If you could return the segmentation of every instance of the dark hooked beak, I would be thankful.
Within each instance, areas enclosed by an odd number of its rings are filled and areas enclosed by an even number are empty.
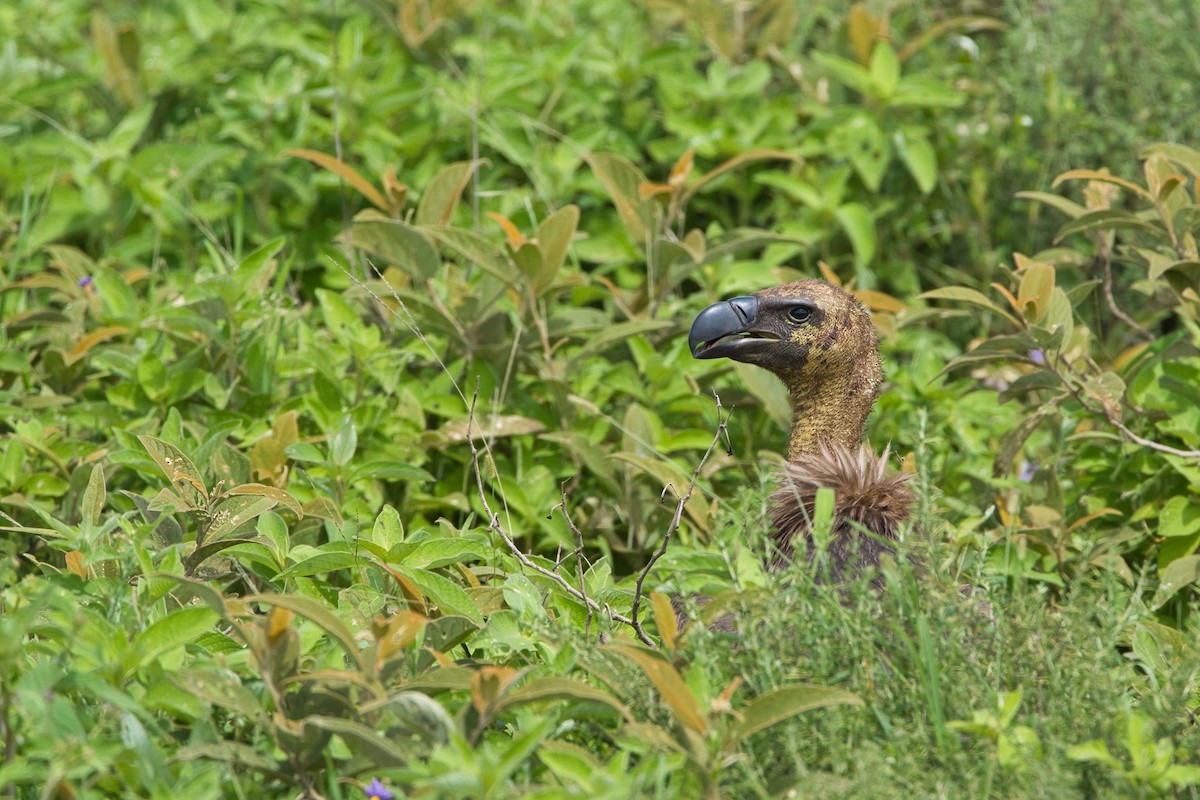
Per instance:
[[[778,337],[768,332],[754,330],[758,308],[758,299],[753,296],[739,296],[726,301],[715,303],[704,310],[693,320],[688,339],[689,350],[695,358],[702,359],[726,357],[742,360],[766,347],[768,342],[775,341]]]

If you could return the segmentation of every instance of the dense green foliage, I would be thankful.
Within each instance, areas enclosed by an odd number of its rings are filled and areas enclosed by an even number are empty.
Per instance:
[[[1189,0],[1156,0],[1140,15],[1116,0],[916,4],[704,0],[473,3],[462,0],[298,4],[207,0],[134,5],[14,0],[0,14],[0,531],[0,789],[15,797],[359,797],[372,779],[400,797],[1195,797],[1200,780],[1200,650],[1195,643],[1200,567],[1200,154],[1194,149],[1197,12]],[[754,367],[691,359],[684,341],[691,318],[709,302],[807,274],[855,288],[879,326],[889,382],[869,427],[917,473],[921,514],[895,562],[836,593],[808,570],[764,571],[764,502],[790,419],[783,390]],[[745,621],[734,638],[704,624],[727,610]],[[684,598],[690,622],[680,631],[668,597]]]

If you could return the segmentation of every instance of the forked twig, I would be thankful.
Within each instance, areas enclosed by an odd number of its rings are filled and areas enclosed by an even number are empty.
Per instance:
[[[501,524],[498,514],[494,513],[487,499],[481,470],[479,464],[479,451],[475,443],[472,429],[475,417],[475,407],[478,394],[478,381],[470,403],[466,437],[472,453],[472,462],[479,497],[489,520],[488,530],[499,535],[511,552],[523,566],[551,580],[570,595],[584,604],[589,611],[603,612],[615,621],[632,626],[643,642],[651,647],[656,645],[629,617],[619,614],[589,598],[584,591],[575,588],[560,575],[533,562],[516,544]]]
[[[716,404],[718,424],[717,430],[705,453],[696,466],[685,493],[681,496],[676,491],[677,501],[675,511],[660,546],[654,553],[640,572],[636,583],[635,592],[630,614],[632,627],[639,638],[644,642],[650,642],[650,638],[645,632],[639,619],[639,613],[645,580],[657,561],[665,554],[672,536],[680,526],[686,503],[690,500],[702,469],[723,436],[728,440],[727,427],[729,416],[721,417],[722,405],[718,394],[714,389],[713,394]],[[664,496],[668,487],[664,487]]]
[[[584,571],[584,544],[583,535],[570,516],[567,503],[566,480],[560,485],[561,495],[561,503],[557,507],[561,507],[563,516],[576,539],[576,548],[573,554],[576,559],[576,569],[580,592],[586,597],[586,587]],[[585,602],[586,617],[585,624],[585,637],[589,637],[593,613],[591,607]]]

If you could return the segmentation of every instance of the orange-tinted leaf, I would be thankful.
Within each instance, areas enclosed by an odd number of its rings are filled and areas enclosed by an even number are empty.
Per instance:
[[[652,609],[657,628],[667,649],[674,649],[678,633],[677,617],[669,598],[660,592],[651,592],[650,596],[652,605]]]
[[[506,236],[509,246],[515,250],[521,247],[526,241],[525,237],[513,222],[497,212],[488,211],[485,215],[495,221],[500,225]]]
[[[851,47],[858,62],[864,66],[869,62],[874,45],[884,35],[884,21],[873,16],[866,9],[864,3],[860,2],[853,5],[846,20]]]
[[[708,724],[693,693],[673,666],[656,652],[634,645],[614,645],[607,646],[613,651],[629,659],[638,665],[659,691],[663,699],[679,723],[702,735],[708,731]]]
[[[381,211],[390,212],[393,208],[386,198],[368,181],[350,166],[335,157],[322,152],[303,148],[297,148],[284,151],[283,155],[302,158],[318,165],[336,174],[348,183]]]

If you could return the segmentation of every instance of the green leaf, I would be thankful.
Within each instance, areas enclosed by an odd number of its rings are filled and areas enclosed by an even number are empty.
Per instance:
[[[426,598],[436,605],[442,614],[466,617],[477,625],[483,625],[483,618],[470,596],[458,585],[439,574],[422,569],[402,566],[392,567],[398,573],[402,575],[416,585]]]
[[[106,491],[104,470],[102,464],[97,463],[93,468],[90,474],[88,484],[83,495],[80,509],[83,522],[86,526],[95,527],[99,525],[100,518],[106,501]]]
[[[147,435],[139,435],[138,439],[146,449],[175,488],[194,505],[204,505],[208,499],[208,492],[203,478],[193,463],[179,448],[158,438]]]
[[[862,181],[872,193],[878,192],[885,172],[891,160],[891,148],[887,138],[874,118],[864,113],[855,115],[838,130],[839,146]]]
[[[922,299],[939,300],[950,300],[980,307],[1006,318],[1015,325],[1021,326],[1017,318],[976,290],[965,287],[952,286],[928,291],[918,296]]]
[[[851,60],[835,55],[815,51],[812,55],[813,60],[835,80],[844,85],[863,95],[869,95],[873,85],[871,73],[861,65]]]
[[[442,705],[425,694],[410,690],[396,693],[363,705],[363,713],[371,713],[385,709],[391,713],[396,724],[412,734],[420,736],[435,744],[446,743],[456,728],[455,723]],[[455,690],[469,690],[472,671],[457,667],[446,669],[438,669],[408,684],[412,686],[419,683],[432,688]]]
[[[216,541],[231,533],[237,528],[278,504],[274,498],[261,495],[231,495],[217,504],[213,511],[213,522],[204,534],[207,541]]]
[[[881,40],[876,43],[872,51],[869,64],[869,70],[874,89],[874,94],[882,100],[888,101],[895,91],[898,85],[900,77],[900,63],[895,51],[887,41]]]
[[[358,214],[347,236],[350,244],[376,256],[388,264],[396,266],[412,277],[421,280],[431,279],[437,274],[441,266],[441,261],[434,246],[423,233],[403,222],[386,218],[374,212],[369,211]]]
[[[849,203],[838,208],[833,214],[849,238],[854,251],[856,264],[860,267],[868,265],[873,259],[876,249],[876,235],[874,221],[868,209],[860,203]]]
[[[906,76],[901,78],[888,104],[893,107],[907,106],[929,108],[955,108],[962,105],[966,99],[966,95],[943,81],[919,76]]]
[[[340,426],[334,435],[330,445],[330,460],[339,467],[345,467],[353,457],[357,447],[357,431],[352,416],[347,413],[343,418]]]
[[[506,285],[517,285],[517,267],[505,254],[502,250],[481,235],[473,231],[447,226],[425,226],[419,230],[434,239],[467,261],[471,265],[477,266]]]
[[[209,630],[218,619],[218,614],[208,607],[202,606],[190,606],[175,611],[151,624],[134,639],[124,663],[124,672],[127,677],[139,668],[169,651],[190,642],[203,633]]]
[[[862,706],[863,702],[857,695],[836,688],[805,685],[783,686],[753,699],[741,712],[742,718],[734,727],[731,735],[733,742],[740,743],[753,734],[806,711],[837,705],[851,705]]]
[[[1184,145],[1169,143],[1156,143],[1142,149],[1138,156],[1144,159],[1154,155],[1160,155],[1181,166],[1195,177],[1200,177],[1200,152]]]
[[[540,294],[552,285],[565,260],[571,242],[575,234],[580,216],[579,206],[568,205],[559,209],[544,220],[538,228],[536,235],[538,248],[542,256],[542,269],[535,277],[533,288],[535,294]]]
[[[415,222],[419,225],[448,225],[452,220],[461,195],[470,180],[473,173],[483,162],[479,160],[471,161],[455,162],[441,169],[424,190],[416,212]]]
[[[892,138],[901,159],[923,194],[930,194],[936,186],[938,169],[936,151],[925,135],[916,133],[897,132]]]
[[[344,569],[352,569],[366,563],[365,559],[358,554],[351,552],[325,552],[302,560],[283,571],[277,576],[278,580],[325,574]]]
[[[383,769],[400,767],[410,763],[412,756],[411,747],[393,741],[382,732],[357,721],[321,715],[312,715],[301,718],[302,724],[312,726],[338,735],[354,754],[363,758],[375,767]]]
[[[623,715],[627,720],[632,719],[631,711],[614,696],[603,690],[578,680],[568,677],[546,676],[533,679],[501,699],[497,705],[498,709],[507,708],[526,704],[554,700],[577,702],[594,702],[609,706]]]
[[[1174,496],[1162,508],[1159,514],[1159,523],[1158,534],[1163,537],[1174,537],[1187,536],[1200,531],[1200,502],[1189,496]]]
[[[1015,193],[1015,197],[1034,201],[1051,207],[1074,219],[1084,215],[1087,211],[1086,207],[1058,195],[1037,191],[1024,191]]]
[[[453,563],[485,559],[483,546],[479,543],[465,539],[440,538],[422,541],[399,561],[407,567],[433,569]]]
[[[1086,213],[1063,226],[1056,234],[1054,241],[1058,243],[1070,235],[1096,229],[1125,229],[1136,230],[1150,235],[1164,242],[1169,242],[1169,237],[1165,229],[1160,225],[1146,221],[1131,213],[1115,209],[1104,209]]]
[[[1171,561],[1162,571],[1159,586],[1150,607],[1157,609],[1163,605],[1180,590],[1195,583],[1200,577],[1200,555],[1188,555]]]

